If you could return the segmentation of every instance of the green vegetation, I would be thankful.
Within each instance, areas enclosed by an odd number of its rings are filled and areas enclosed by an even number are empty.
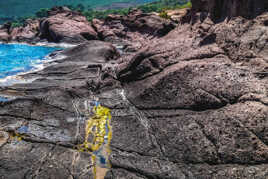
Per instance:
[[[187,0],[162,0],[155,2],[139,6],[139,10],[140,9],[144,12],[148,12],[146,13],[153,12],[157,12],[159,13],[166,10],[173,9],[180,9],[184,8],[191,7],[191,2]]]
[[[38,17],[36,16],[28,16],[26,17],[18,17],[9,21],[10,23],[11,21],[11,26],[12,28],[19,27],[23,26],[24,25],[26,20],[29,19],[35,19]]]
[[[159,1],[142,5],[138,6],[137,7],[137,8],[142,10],[143,12],[148,13],[152,12],[156,12],[160,13],[160,17],[167,18],[167,19],[170,18],[165,11],[167,10],[174,9],[190,8],[191,6],[191,2],[187,0],[159,0]],[[71,9],[76,10],[77,10],[83,13],[84,17],[85,15],[89,21],[90,21],[95,18],[100,19],[107,17],[107,15],[112,14],[125,15],[133,8],[126,8],[113,10],[95,11],[97,10],[83,8],[83,10],[81,10],[81,7],[71,7]]]
[[[144,12],[147,13],[154,12],[158,12],[160,17],[168,19],[170,18],[167,13],[166,10],[175,9],[179,9],[191,7],[191,3],[186,0],[158,0],[160,1],[145,4],[137,6],[136,8],[140,9]],[[110,14],[127,15],[132,8],[113,9],[103,10],[101,11],[92,9],[91,6],[86,6],[80,3],[76,5],[65,5],[68,7],[72,10],[81,12],[90,22],[93,18],[102,19],[106,17]],[[32,16],[20,17],[16,17],[10,18],[6,17],[6,19],[12,22],[12,27],[15,27],[22,26],[27,18],[32,18],[30,19],[46,17],[48,16],[48,8],[41,8]],[[141,0],[144,1],[153,1],[151,0]],[[1,15],[0,18],[1,20]]]
[[[127,15],[131,9],[132,8],[123,8],[125,9],[111,10],[98,11],[92,10],[82,12],[85,17],[90,21],[95,18],[100,19],[102,19],[106,17],[110,14],[125,15]]]
[[[19,27],[23,26],[24,23],[17,21],[15,21],[11,23],[11,26],[12,28]]]
[[[159,16],[162,18],[169,19],[171,18],[166,11],[161,11],[163,12],[160,12]]]
[[[41,8],[40,10],[35,13],[36,17],[40,18],[45,17],[49,16],[48,15],[48,10],[50,9],[46,8]]]
[[[42,8],[50,8],[54,6],[58,6],[69,5],[77,6],[78,4],[82,4],[86,7],[90,6],[92,8],[108,5],[109,5],[116,2],[116,3],[121,2],[133,2],[133,0],[0,0],[0,14],[3,15],[10,17],[21,17],[34,15],[35,12]],[[144,2],[148,2],[148,0],[137,0],[142,3]]]
[[[14,19],[11,21],[9,22],[11,22],[11,26],[12,28],[19,27],[23,26],[25,23],[26,19],[30,19],[29,18],[33,19],[36,17],[29,17],[31,16],[23,18],[18,18]]]

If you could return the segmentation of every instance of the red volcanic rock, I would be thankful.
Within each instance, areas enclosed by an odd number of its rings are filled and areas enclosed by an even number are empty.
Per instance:
[[[7,23],[1,26],[0,27],[0,41],[2,41],[6,42],[10,40],[10,36],[9,33],[11,26],[11,24],[9,23]]]
[[[208,13],[208,14],[214,21],[222,20],[227,17],[229,18],[234,17],[241,16],[245,18],[254,18],[259,15],[268,10],[268,1],[262,0],[192,0],[193,7],[192,8],[194,13],[199,12]]]
[[[11,30],[10,34],[11,38],[10,40],[14,41],[23,42],[30,42],[34,41],[34,39],[38,36],[39,30],[39,20],[34,20],[28,19],[25,23],[23,27],[17,27]]]
[[[42,40],[46,40],[50,42],[54,42],[56,43],[60,42],[73,43],[78,43],[83,42],[89,40],[93,40],[98,39],[98,35],[87,20],[82,14],[78,12],[74,12],[65,7],[56,7],[51,9],[48,13],[49,17],[41,20],[39,19],[34,20],[28,19],[23,26],[24,27],[19,27],[11,28],[11,25],[6,24],[0,28],[0,41],[13,41],[33,43]]]
[[[151,14],[144,14],[139,11],[133,11],[127,17],[112,15],[103,21],[95,19],[93,23],[102,40],[126,43],[133,49],[133,53],[122,53],[120,57],[116,49],[112,44],[93,40],[62,52],[56,52],[52,55],[60,54],[67,57],[59,60],[40,71],[24,75],[25,80],[29,77],[35,79],[32,83],[22,84],[0,88],[0,93],[4,95],[16,94],[17,98],[4,102],[0,102],[0,125],[3,132],[16,133],[26,128],[27,132],[22,135],[22,141],[13,142],[13,138],[0,148],[0,172],[3,178],[71,178],[94,178],[89,166],[102,162],[89,160],[91,153],[85,152],[76,153],[76,146],[85,140],[85,117],[89,116],[88,109],[93,101],[98,100],[100,104],[111,109],[112,119],[109,124],[112,128],[112,137],[109,148],[111,153],[109,157],[110,170],[104,178],[108,179],[121,178],[139,179],[143,178],[172,179],[267,179],[268,173],[268,41],[268,13],[257,8],[265,1],[235,0],[193,0],[193,9],[176,28],[169,31],[170,22]],[[81,16],[77,13],[73,13],[66,9],[60,8],[51,11],[49,19],[58,17],[72,19],[68,16]],[[44,160],[37,161],[41,153]],[[251,10],[247,8],[249,3],[253,5]]]
[[[4,29],[0,29],[0,41],[4,41],[5,42],[9,41],[10,37],[10,36],[6,30]]]
[[[117,43],[121,43],[127,46],[127,51],[135,51],[151,41],[152,39],[156,39],[161,37],[165,35],[170,31],[175,28],[175,24],[171,21],[166,19],[161,18],[155,14],[146,14],[141,12],[140,10],[134,9],[126,16],[114,15],[110,15],[103,21],[95,19],[93,20],[92,24],[99,34],[99,35],[103,40]]]
[[[28,19],[24,24],[22,27],[14,27],[16,28],[11,27],[11,23],[4,24],[0,29],[0,41],[9,42],[9,41],[24,42],[32,43],[38,40],[39,28],[39,20],[34,20]]]
[[[137,52],[123,56],[117,61],[121,62],[117,67],[117,76],[124,89],[124,96],[135,109],[140,112],[136,118],[147,122],[145,126],[159,147],[160,154],[153,154],[153,150],[143,150],[143,146],[137,149],[138,145],[132,147],[129,138],[122,137],[116,132],[112,133],[120,139],[114,139],[113,145],[123,151],[135,151],[140,155],[127,155],[119,150],[111,157],[114,168],[112,170],[113,177],[126,175],[130,177],[131,171],[139,171],[145,176],[152,176],[156,178],[220,178],[224,179],[235,178],[267,178],[268,142],[267,132],[268,128],[268,96],[267,92],[268,86],[268,30],[267,26],[268,18],[268,13],[262,10],[256,11],[259,4],[265,1],[205,0],[203,1],[193,0],[192,20],[191,24],[187,23],[181,24],[161,38],[153,39]],[[161,168],[168,165],[162,161],[158,161],[153,165],[155,158],[159,159],[163,156],[168,161],[173,161],[169,165],[169,170],[164,177]],[[113,130],[122,132],[127,126],[124,122],[126,116],[122,116]],[[254,5],[252,10],[247,9],[250,2]],[[234,4],[233,10],[228,9],[230,4]],[[119,171],[122,167],[129,171]],[[175,173],[181,171],[188,174]],[[142,141],[138,136],[136,141]],[[225,6],[218,6],[222,2]],[[178,168],[174,168],[174,162]],[[152,155],[156,158],[148,157]]]
[[[98,39],[98,35],[87,20],[86,17],[82,16],[80,13],[74,12],[71,11],[66,8],[57,8],[50,11],[49,12],[49,17],[45,19],[40,22],[40,37],[52,42],[60,42],[77,43],[82,42],[87,40],[91,40]]]

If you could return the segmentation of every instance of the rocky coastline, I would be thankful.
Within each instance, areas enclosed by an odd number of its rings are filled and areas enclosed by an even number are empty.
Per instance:
[[[8,100],[0,100],[0,178],[7,179],[33,178],[78,179],[98,178],[113,179],[231,179],[241,178],[254,179],[266,179],[268,175],[268,14],[268,4],[261,0],[192,0],[192,10],[184,10],[177,23],[171,20],[161,18],[155,14],[145,14],[135,9],[126,16],[109,15],[105,20],[95,19],[90,23],[80,14],[63,7],[51,9],[48,18],[37,20],[29,20],[24,27],[12,28],[7,23],[0,28],[0,40],[6,42],[24,42],[33,44],[42,42],[65,43],[77,45],[58,53],[66,58],[56,60],[50,65],[40,71],[23,75],[24,79],[36,79],[31,83],[18,84],[0,87],[0,97],[5,96]],[[83,110],[87,102],[97,100],[103,106],[110,109],[112,117],[111,122],[112,136],[109,145],[109,172],[98,169],[92,159],[92,152],[78,150],[77,146],[81,145],[86,137],[86,114]],[[113,44],[123,46],[119,51]]]

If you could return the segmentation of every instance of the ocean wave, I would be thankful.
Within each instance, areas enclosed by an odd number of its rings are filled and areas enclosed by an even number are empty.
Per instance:
[[[0,42],[0,44],[12,44],[16,45],[17,44],[21,45],[34,46],[52,47],[61,48],[71,48],[76,46],[80,44],[74,44],[64,43],[60,43],[44,42],[38,42],[34,44],[23,42],[10,42],[6,43],[4,42]]]
[[[46,67],[53,64],[52,63],[52,62],[66,58],[66,56],[61,54],[57,54],[53,56],[48,55],[43,59],[38,59],[33,61],[33,63],[29,66],[30,68],[29,70],[28,66],[25,70],[25,67],[23,71],[21,67],[21,69],[22,71],[18,72],[14,75],[10,75],[0,79],[0,86],[10,86],[15,84],[19,84],[30,83],[37,79],[38,78],[28,78],[26,79],[22,77],[23,75],[40,71],[44,69]],[[19,70],[20,67],[19,66],[16,70],[16,68],[11,71],[18,70]]]

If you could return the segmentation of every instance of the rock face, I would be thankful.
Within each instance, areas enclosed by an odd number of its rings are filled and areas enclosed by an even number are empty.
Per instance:
[[[139,10],[133,10],[126,16],[111,15],[104,20],[100,20],[94,19],[92,23],[88,22],[86,18],[81,13],[72,11],[65,7],[54,7],[48,13],[48,17],[46,18],[34,20],[27,20],[23,27],[11,28],[10,24],[7,24],[0,29],[0,41],[12,41],[33,43],[43,41],[59,43],[63,42],[77,44],[90,40],[100,39],[106,41],[122,45],[126,48],[126,51],[135,51],[141,48],[144,44],[149,43],[152,39],[156,39],[162,37],[175,28],[175,24],[169,20],[164,19],[155,14],[147,14],[143,13]]]
[[[111,44],[98,41],[91,41],[90,43],[84,44],[64,52],[65,58],[61,60],[55,61],[53,66],[49,66],[42,71],[32,74],[28,74],[28,78],[33,78],[38,79],[34,82],[29,84],[18,84],[11,87],[1,88],[1,94],[5,94],[9,95],[13,92],[17,98],[8,102],[0,102],[1,109],[0,116],[0,169],[1,177],[7,179],[18,178],[57,178],[61,179],[68,178],[93,178],[93,174],[91,156],[88,152],[80,152],[76,149],[76,145],[83,142],[85,135],[85,120],[81,120],[79,124],[77,122],[77,115],[74,104],[90,96],[90,84],[92,79],[97,79],[101,70],[103,65],[115,60],[118,55],[115,48]]]
[[[190,8],[186,8],[184,9],[180,9],[168,10],[166,11],[168,16],[170,17],[172,21],[179,23],[181,23],[182,19],[184,18],[186,14],[190,12],[191,10]]]
[[[56,9],[52,9],[49,13],[49,17],[40,22],[40,33],[41,38],[44,38],[52,42],[58,42],[77,43],[82,42],[88,40],[93,40],[98,39],[97,34],[85,17],[80,14],[81,13],[73,12],[65,8],[54,8]]]
[[[153,14],[146,14],[141,12],[140,10],[134,9],[127,16],[111,15],[109,16],[103,21],[95,19],[93,21],[93,25],[102,40],[109,41],[115,43],[124,45],[127,51],[135,51],[142,48],[144,44],[149,43],[152,39],[156,39],[161,37],[165,35],[173,29],[175,28],[175,24],[169,20],[161,18],[157,15]]]
[[[10,39],[10,34],[9,36],[11,24],[7,23],[3,25],[0,27],[0,40],[6,42],[8,42]]]
[[[21,42],[33,43],[36,41],[41,40],[38,38],[39,30],[39,20],[34,20],[28,19],[25,23],[23,27],[14,27],[16,28],[11,27],[11,24],[9,23],[4,24],[0,29],[0,41],[8,42],[12,41]]]
[[[28,19],[22,27],[18,27],[12,28],[11,24],[7,24],[1,27],[0,32],[0,41],[10,42],[11,41],[18,42],[37,43],[35,42],[45,41],[59,43],[70,43],[77,44],[85,42],[85,41],[98,39],[98,35],[95,31],[91,25],[84,16],[77,12],[72,11],[65,7],[56,7],[51,9],[48,13],[49,17],[42,19],[38,19],[34,20]]]
[[[248,12],[250,16],[237,16],[229,13],[220,21],[215,21],[211,8],[220,1],[193,1],[193,7],[188,23],[179,24],[175,29],[162,32],[162,20],[150,20],[148,16],[135,11],[127,17],[111,16],[111,20],[115,25],[114,29],[108,21],[95,21],[93,25],[102,39],[128,43],[135,50],[119,54],[112,44],[94,40],[60,53],[64,58],[55,62],[41,71],[22,76],[36,80],[32,83],[15,85],[0,88],[0,96],[16,96],[8,101],[0,103],[0,173],[5,178],[94,178],[93,166],[100,165],[90,160],[92,153],[78,151],[75,147],[85,139],[85,114],[83,110],[89,100],[95,99],[112,111],[112,137],[110,145],[111,152],[109,156],[111,167],[105,179],[213,179],[217,178],[226,179],[246,178],[251,179],[267,179],[268,172],[268,44],[268,12],[256,13],[252,11]],[[149,37],[139,46],[135,46],[139,40],[135,41],[133,33],[140,37]],[[247,7],[248,1],[240,1],[240,7]],[[21,130],[25,131],[22,136],[15,135]],[[144,24],[143,18],[150,21]],[[126,34],[117,35],[123,33],[126,28]],[[106,34],[111,30],[111,34]]]
[[[30,20],[30,19],[26,21],[24,26],[22,27],[17,27],[11,30],[10,34],[11,41],[24,42],[28,42],[30,43],[38,39],[39,29],[39,20]]]
[[[245,18],[254,18],[259,15],[266,11],[267,12],[268,7],[268,3],[267,1],[259,0],[220,0],[222,1],[216,0],[192,0],[193,8],[194,12],[205,12],[209,14],[212,19],[216,21],[225,19],[227,17],[229,18],[234,17],[241,16]]]
[[[252,16],[259,15],[252,20],[246,15],[242,17],[234,17],[240,15],[241,11],[225,16],[230,21],[223,21],[215,24],[215,17],[208,6],[220,1],[198,1],[193,1],[192,24],[182,24],[165,36],[156,41],[152,41],[139,51],[131,55],[121,57],[120,63],[117,69],[117,75],[122,84],[126,97],[139,113],[136,115],[151,138],[153,148],[157,150],[156,154],[151,148],[144,151],[142,146],[130,148],[121,147],[120,142],[115,138],[114,145],[117,145],[111,158],[113,167],[110,178],[211,178],[266,178],[268,174],[267,165],[268,154],[267,139],[266,135],[268,115],[267,97],[268,48],[267,44],[268,36],[268,30],[266,22],[268,19],[267,12],[257,14],[249,12]],[[240,7],[246,7],[248,2],[236,1]]]

